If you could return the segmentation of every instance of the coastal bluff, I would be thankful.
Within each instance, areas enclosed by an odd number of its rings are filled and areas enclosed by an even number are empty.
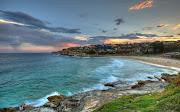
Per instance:
[[[136,83],[137,87],[133,87],[132,85],[126,88],[123,88],[119,86],[117,86],[123,82],[117,82],[119,81],[109,84],[103,84],[106,86],[110,86],[111,88],[107,90],[96,90],[80,93],[67,97],[68,96],[58,95],[48,97],[49,102],[44,105],[40,107],[32,107],[29,105],[28,105],[26,110],[22,110],[25,112],[90,112],[95,110],[99,108],[108,102],[115,100],[124,96],[126,96],[134,94],[139,94],[154,93],[158,92],[159,93],[163,91],[166,87],[177,75],[162,74],[158,81],[152,81],[151,78],[155,78],[157,76],[149,78],[149,80],[143,81],[139,81]],[[15,111],[20,112],[18,109],[18,107],[14,108],[12,108],[0,109],[0,112],[11,112]],[[179,82],[176,83],[179,84]]]

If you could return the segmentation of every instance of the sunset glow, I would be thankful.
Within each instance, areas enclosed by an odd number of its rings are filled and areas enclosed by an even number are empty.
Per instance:
[[[137,5],[133,6],[129,8],[129,11],[133,10],[137,10],[142,9],[149,7],[152,7],[153,1],[151,0],[150,1],[146,1],[142,2]]]
[[[49,52],[61,50],[65,48],[83,46],[87,45],[116,44],[144,42],[163,41],[173,41],[180,40],[180,34],[179,30],[180,26],[180,20],[179,16],[180,6],[179,8],[180,0],[169,1],[171,0],[149,0],[141,1],[143,0],[129,1],[114,0],[112,1],[76,1],[78,2],[73,1],[69,2],[56,0],[48,2],[36,1],[35,0],[29,1],[28,6],[25,1],[21,0],[21,4],[18,2],[13,2],[13,6],[9,0],[4,1],[2,5],[4,7],[0,7],[0,53],[7,52]],[[69,3],[73,4],[70,7]],[[50,6],[52,8],[46,8]]]

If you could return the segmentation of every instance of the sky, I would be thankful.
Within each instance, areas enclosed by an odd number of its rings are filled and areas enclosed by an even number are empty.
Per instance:
[[[61,50],[64,48],[88,45],[103,44],[110,44],[129,43],[142,42],[165,41],[173,41],[180,40],[180,0],[0,0],[0,53],[34,53],[49,52]]]

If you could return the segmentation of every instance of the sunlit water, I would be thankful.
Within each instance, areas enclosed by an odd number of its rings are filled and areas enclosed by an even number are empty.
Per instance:
[[[138,80],[147,80],[147,76],[152,76],[156,74],[159,75],[162,73],[177,73],[170,70],[161,68],[154,67],[140,62],[132,60],[121,59],[115,58],[95,57],[89,58],[91,57],[75,57],[61,56],[54,54],[0,54],[0,108],[11,107],[19,106],[25,103],[36,107],[42,105],[48,101],[47,98],[48,96],[60,94],[67,95],[72,95],[77,93],[91,90],[104,89],[108,89],[108,87],[104,87],[102,83],[113,82],[120,80],[121,81],[132,81],[134,82]]]

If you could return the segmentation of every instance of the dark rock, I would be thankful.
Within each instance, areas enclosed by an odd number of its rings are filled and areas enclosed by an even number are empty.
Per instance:
[[[107,83],[103,85],[106,86],[115,87],[115,84],[113,83]]]
[[[134,89],[142,86],[144,85],[134,85],[130,88]]]
[[[147,84],[148,83],[157,82],[155,81],[149,80],[141,81],[142,80],[138,81],[138,84],[143,85]]]
[[[146,78],[153,79],[153,77],[149,76]]]
[[[144,85],[150,83],[155,82],[157,81],[153,81],[149,80],[143,81],[139,80],[138,83],[138,84],[132,86],[131,88],[133,89],[144,86]]]

